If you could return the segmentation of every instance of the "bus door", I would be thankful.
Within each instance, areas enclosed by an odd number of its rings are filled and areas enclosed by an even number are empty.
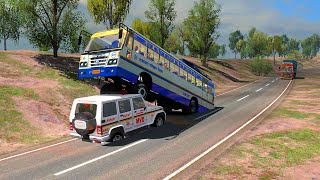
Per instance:
[[[203,79],[203,89],[202,87],[203,91],[202,90],[203,94],[203,97],[205,100],[210,102],[209,96],[210,90],[209,91],[208,81],[205,79]],[[207,102],[204,103],[207,104]]]

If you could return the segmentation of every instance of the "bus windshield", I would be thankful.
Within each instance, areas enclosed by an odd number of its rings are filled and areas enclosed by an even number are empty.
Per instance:
[[[96,51],[100,50],[115,49],[120,48],[122,44],[120,40],[119,42],[119,35],[117,34],[110,34],[112,35],[101,36],[93,38],[91,38],[85,50],[85,52]]]

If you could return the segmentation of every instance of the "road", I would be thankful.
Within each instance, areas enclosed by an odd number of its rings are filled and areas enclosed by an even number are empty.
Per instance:
[[[0,157],[0,179],[163,179],[187,163],[231,133],[241,126],[264,109],[282,93],[286,88],[290,81],[285,80],[281,80],[276,77],[267,77],[259,80],[246,86],[216,97],[216,102],[217,108],[206,113],[212,115],[209,117],[203,114],[197,114],[186,116],[177,112],[169,114],[165,125],[158,128],[149,128],[141,132],[135,134],[121,141],[102,146],[98,144],[83,142],[78,139],[30,153],[13,157],[14,154]]]

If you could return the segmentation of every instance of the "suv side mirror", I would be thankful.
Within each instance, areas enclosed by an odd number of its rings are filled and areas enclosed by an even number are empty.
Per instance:
[[[123,29],[120,29],[119,32],[119,39],[121,39],[123,35]]]
[[[82,41],[82,36],[80,34],[78,41],[78,45],[80,46]]]

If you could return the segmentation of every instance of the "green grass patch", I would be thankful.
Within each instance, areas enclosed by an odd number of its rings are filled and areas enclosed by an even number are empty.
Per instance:
[[[253,149],[246,149],[249,153],[253,154],[253,162],[256,166],[261,167],[270,167],[270,164],[277,164],[282,167],[288,167],[300,164],[305,161],[309,160],[315,156],[320,155],[320,132],[307,129],[302,129],[302,130],[279,132],[265,135],[261,137],[253,139],[248,143],[255,145]],[[269,155],[262,157],[261,155],[261,151]]]
[[[218,166],[214,168],[213,169],[212,171],[216,174],[222,175],[229,174],[240,174],[242,172],[243,168],[244,167],[238,166]]]
[[[277,108],[272,114],[271,116],[274,117],[283,117],[299,119],[305,119],[310,117],[311,115],[309,113],[305,113],[297,111],[290,110],[286,108],[282,107],[281,108]]]
[[[305,100],[292,100],[291,99],[290,104],[298,105],[311,106],[315,106],[319,104],[316,102],[312,102]]]
[[[12,96],[26,97],[27,98],[35,99],[35,100],[39,98],[39,97],[32,89],[22,88],[15,87],[9,86],[0,86],[0,97],[7,96],[11,97]]]
[[[61,77],[60,72],[57,70],[53,69],[49,67],[41,67],[40,69],[39,67],[39,71],[38,69],[36,73],[35,72],[36,77],[40,78],[53,79],[57,79]]]
[[[0,138],[8,142],[36,143],[41,142],[46,138],[42,137],[40,132],[27,121],[23,117],[22,113],[15,109],[15,103],[12,97],[16,96],[26,98],[35,99],[35,100],[39,98],[37,94],[33,90],[29,89],[13,87],[9,86],[0,86],[0,105],[1,103],[0,110]]]

